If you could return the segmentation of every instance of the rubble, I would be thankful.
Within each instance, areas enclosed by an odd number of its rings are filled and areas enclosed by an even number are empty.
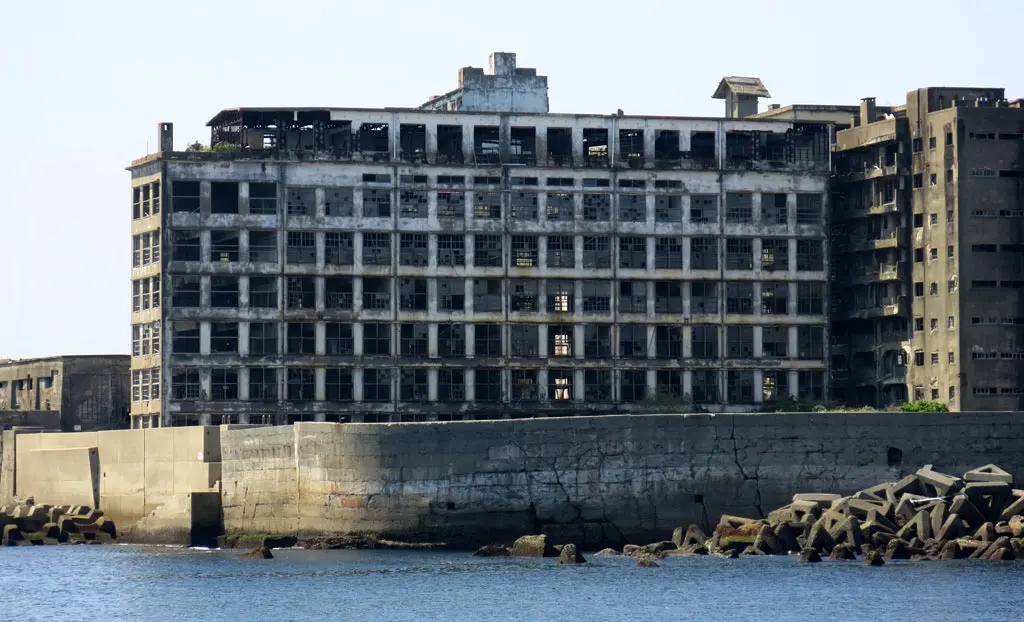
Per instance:
[[[117,539],[118,535],[114,521],[104,516],[102,511],[83,506],[53,506],[45,504],[34,505],[24,505],[0,506],[0,526],[3,530],[0,545],[7,546],[37,545],[70,543],[74,544],[111,542]]]

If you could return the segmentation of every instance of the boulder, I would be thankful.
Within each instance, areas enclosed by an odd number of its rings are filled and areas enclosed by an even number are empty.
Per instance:
[[[645,553],[656,554],[666,551],[677,549],[678,547],[675,543],[668,541],[663,541],[661,542],[654,543],[641,547]]]
[[[584,557],[578,550],[575,544],[570,543],[563,546],[560,552],[558,560],[558,564],[577,564],[586,563],[586,559]]]
[[[1024,517],[1017,515],[1010,518],[1008,522],[1012,537],[1019,538],[1024,534]]]
[[[872,566],[881,566],[885,564],[885,559],[882,554],[877,551],[873,551],[865,556],[865,565]]]
[[[633,556],[639,551],[641,551],[642,547],[632,544],[627,544],[623,546],[622,554],[628,556]]]
[[[287,535],[282,536],[265,536],[263,539],[263,547],[272,549],[277,548],[291,548],[297,544],[298,540],[295,536]]]
[[[851,544],[837,544],[833,549],[829,557],[833,560],[838,561],[847,561],[856,559],[856,550]]]
[[[529,535],[518,538],[514,543],[510,552],[511,556],[516,557],[557,557],[559,553],[554,547],[547,542],[547,536],[543,535]]]
[[[244,553],[239,556],[242,559],[273,559],[274,557],[270,549],[265,547],[260,547]]]
[[[473,552],[472,556],[485,557],[506,557],[510,556],[510,551],[507,547],[499,545],[485,545]]]
[[[1000,518],[1007,520],[1017,515],[1024,515],[1024,490],[1012,489]]]
[[[819,552],[812,548],[805,548],[800,551],[799,561],[802,563],[817,563],[822,561]]]
[[[888,560],[899,559],[909,559],[911,555],[915,552],[911,550],[909,543],[901,539],[897,538],[890,540],[886,546],[884,557]]]
[[[618,556],[623,554],[619,552],[612,548],[605,548],[594,554],[597,556]]]
[[[655,568],[660,566],[658,565],[653,557],[642,557],[637,560],[637,567],[648,567]]]

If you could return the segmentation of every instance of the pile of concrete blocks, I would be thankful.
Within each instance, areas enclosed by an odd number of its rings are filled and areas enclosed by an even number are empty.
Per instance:
[[[961,559],[1008,560],[1024,558],[1024,490],[1014,489],[1012,475],[993,464],[969,471],[960,477],[940,473],[927,464],[915,473],[895,482],[883,483],[848,496],[832,494],[795,494],[790,504],[772,512],[764,519],[723,516],[706,546],[710,553],[723,555],[748,554],[772,555],[811,551],[840,560],[876,552],[886,559]]]
[[[104,516],[102,511],[83,506],[54,506],[44,504],[40,505],[17,505],[0,507],[0,526],[2,533],[1,546],[39,545],[69,543],[98,543],[111,542],[117,539],[116,526],[112,520]]]

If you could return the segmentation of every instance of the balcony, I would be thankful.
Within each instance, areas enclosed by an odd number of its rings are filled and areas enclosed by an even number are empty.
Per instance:
[[[893,248],[897,248],[899,244],[898,228],[893,230],[887,231],[872,235],[853,235],[834,240],[833,245],[836,250],[840,252],[860,252]]]
[[[850,319],[868,319],[899,316],[901,313],[901,307],[905,305],[906,300],[906,296],[891,296],[871,301],[855,301],[851,310],[844,316]]]
[[[896,164],[884,166],[879,166],[875,164],[866,164],[861,169],[850,171],[839,176],[843,182],[853,182],[877,179],[889,177],[895,177],[898,173],[898,168]]]

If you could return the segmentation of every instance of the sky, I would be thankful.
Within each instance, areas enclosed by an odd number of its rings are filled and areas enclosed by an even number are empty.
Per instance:
[[[210,136],[205,124],[219,109],[240,106],[414,106],[456,86],[458,67],[486,67],[490,51],[517,52],[518,63],[548,76],[552,112],[720,116],[724,103],[709,98],[723,75],[760,76],[774,97],[769,103],[856,104],[861,97],[875,96],[880,106],[904,103],[906,91],[923,86],[1003,86],[1011,98],[1024,97],[1024,75],[1019,66],[1019,28],[1024,22],[1024,4],[1003,0],[896,0],[871,6],[818,0],[704,2],[631,0],[480,2],[348,1],[178,0],[171,2],[0,1],[0,313],[0,358],[130,352],[130,161],[155,150],[158,121],[175,123],[175,149]]]

